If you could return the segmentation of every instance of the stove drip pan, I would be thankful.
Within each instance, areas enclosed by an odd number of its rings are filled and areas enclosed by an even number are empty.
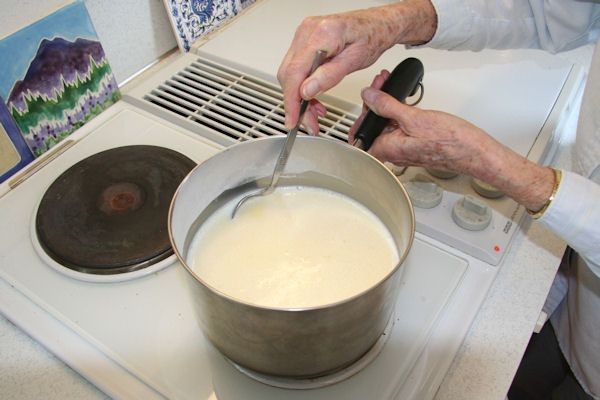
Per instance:
[[[241,366],[226,357],[224,358],[239,371],[245,375],[261,383],[278,388],[297,390],[303,390],[316,389],[336,384],[345,380],[353,376],[368,366],[380,354],[391,334],[395,319],[393,313],[382,334],[372,347],[359,359],[352,364],[336,372],[324,376],[313,378],[299,379],[263,374]]]
[[[76,279],[98,282],[111,282],[127,280],[156,271],[175,261],[168,234],[168,211],[171,200],[179,184],[196,164],[185,156],[175,151],[157,146],[136,145],[115,148],[95,154],[75,164],[62,173],[47,189],[38,206],[32,222],[32,241],[37,252],[51,267]]]

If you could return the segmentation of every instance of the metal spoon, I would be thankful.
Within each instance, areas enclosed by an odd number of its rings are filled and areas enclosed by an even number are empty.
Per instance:
[[[297,124],[288,133],[282,149],[280,153],[269,185],[258,192],[244,196],[237,204],[232,213],[231,218],[233,219],[241,205],[251,198],[271,194],[274,190],[276,185],[286,165],[304,114],[310,101],[302,100]],[[324,60],[326,56],[326,52],[323,50],[318,50],[312,64],[309,77]]]

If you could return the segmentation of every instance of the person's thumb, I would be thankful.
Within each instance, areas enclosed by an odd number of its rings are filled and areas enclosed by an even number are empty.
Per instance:
[[[335,58],[332,58],[317,68],[314,73],[305,80],[300,89],[301,97],[305,99],[312,99],[337,85],[345,76],[354,71],[344,62]]]
[[[361,96],[366,106],[376,114],[382,117],[395,120],[399,122],[403,121],[411,111],[411,107],[397,100],[386,93],[371,87],[366,87],[361,91]]]

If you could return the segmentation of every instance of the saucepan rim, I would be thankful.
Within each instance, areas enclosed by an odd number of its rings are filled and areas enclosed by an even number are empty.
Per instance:
[[[332,142],[336,145],[344,146],[344,151],[351,151],[360,152],[362,157],[367,157],[385,174],[392,177],[403,194],[410,212],[410,234],[406,241],[405,249],[401,255],[398,262],[386,275],[373,285],[349,297],[333,302],[314,306],[293,308],[287,307],[271,307],[240,300],[210,285],[197,275],[187,263],[176,245],[172,229],[173,219],[173,213],[180,193],[187,184],[193,174],[209,160],[218,155],[230,152],[241,146],[250,146],[254,143],[261,141],[284,140],[286,136],[274,136],[254,139],[238,143],[226,148],[201,162],[189,172],[179,185],[171,201],[168,216],[168,232],[171,245],[178,260],[191,276],[214,294],[227,301],[243,306],[265,311],[290,312],[308,312],[334,308],[346,304],[363,297],[383,284],[395,274],[405,261],[413,245],[416,227],[414,208],[410,198],[405,188],[397,177],[380,161],[367,152],[335,139],[303,135],[295,138],[302,141],[311,140]]]

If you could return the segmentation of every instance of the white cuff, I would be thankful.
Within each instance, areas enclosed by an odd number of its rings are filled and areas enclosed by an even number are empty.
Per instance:
[[[430,0],[437,14],[437,28],[433,37],[426,45],[427,47],[443,49],[450,49],[457,48],[471,37],[471,33],[473,22],[473,18],[469,16],[472,14],[471,10],[466,6],[464,1],[442,0]]]
[[[598,267],[596,273],[600,275],[600,186],[592,181],[572,172],[563,171],[562,179],[554,199],[544,214],[538,221],[547,227],[564,240],[581,256],[588,262]]]

